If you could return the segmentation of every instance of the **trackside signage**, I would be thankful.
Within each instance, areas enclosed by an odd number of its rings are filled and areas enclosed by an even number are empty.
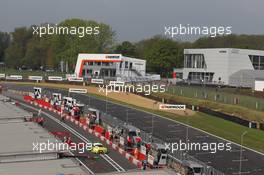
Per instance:
[[[159,107],[159,109],[164,110],[185,110],[186,109],[186,105],[171,104],[160,104]]]
[[[0,78],[5,78],[5,74],[0,74]]]
[[[83,82],[83,77],[68,77],[68,81],[73,82]]]
[[[22,80],[23,79],[21,75],[9,75],[11,76],[6,76],[6,79],[9,80]]]
[[[148,155],[148,157],[147,161],[150,165],[154,165],[154,161],[155,159],[152,155]]]
[[[28,79],[31,80],[42,81],[43,79],[43,77],[41,76],[29,76]]]
[[[48,79],[50,81],[62,81],[64,79],[62,77],[56,76],[49,76]]]
[[[69,88],[69,92],[72,93],[79,93],[83,94],[87,93],[87,89],[81,89],[73,88]]]
[[[103,84],[104,83],[103,79],[91,79],[91,83],[96,84]]]
[[[109,85],[112,86],[124,86],[126,84],[124,82],[120,81],[110,81]]]

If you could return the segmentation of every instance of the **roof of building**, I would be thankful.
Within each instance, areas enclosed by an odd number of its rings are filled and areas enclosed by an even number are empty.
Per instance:
[[[2,154],[13,153],[11,154],[18,153],[34,153],[33,148],[33,143],[46,143],[47,141],[55,143],[58,142],[56,139],[45,130],[38,125],[38,124],[30,122],[16,122],[18,123],[11,122],[7,122],[5,123],[1,123],[0,126],[0,132],[1,144],[0,155]]]
[[[3,175],[27,175],[31,174],[42,175],[86,175],[86,174],[81,168],[81,167],[70,159],[57,159],[55,160],[46,160],[38,161],[24,162],[20,162],[8,163],[0,164],[0,174]]]
[[[17,118],[24,119],[24,117],[26,117],[33,116],[30,113],[22,109],[17,107],[14,102],[8,101],[8,98],[4,96],[0,95],[0,120],[11,119],[15,119],[13,118],[19,119]]]
[[[15,117],[23,117],[29,113],[19,108],[15,105],[9,102],[0,101],[0,136],[1,140],[0,149],[0,175],[10,175],[8,174],[17,175],[15,174],[23,175],[33,174],[44,175],[49,174],[58,175],[62,174],[81,175],[85,175],[85,172],[74,159],[58,159],[57,152],[68,152],[61,150],[56,150],[56,147],[51,147],[48,149],[44,149],[44,146],[42,152],[39,151],[40,146],[34,147],[38,144],[45,144],[46,148],[47,148],[48,143],[53,143],[57,144],[62,142],[58,140],[46,130],[38,125],[37,123],[20,121],[6,120],[6,118]],[[5,96],[0,96],[0,99],[5,99]]]
[[[142,59],[129,57],[123,56],[122,55],[122,59],[128,61],[135,61],[144,62],[145,64],[146,60]]]

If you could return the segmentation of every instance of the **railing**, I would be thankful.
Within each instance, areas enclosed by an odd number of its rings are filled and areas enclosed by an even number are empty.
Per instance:
[[[172,169],[176,171],[176,172],[187,173],[185,172],[184,171],[184,167],[182,163],[182,162],[187,160],[189,161],[193,161],[203,166],[204,170],[204,175],[224,175],[224,173],[210,166],[209,166],[205,163],[185,153],[184,151],[177,150],[172,154],[170,154],[168,155],[167,166]],[[117,126],[124,125],[125,122],[117,118],[105,113],[102,113],[102,119],[105,125],[109,124],[107,125]],[[163,144],[166,142],[165,141],[152,135],[150,134],[152,133],[148,133],[143,130],[140,130],[141,137],[144,142],[149,143],[153,142],[154,143],[158,143]],[[132,123],[127,123],[130,124]]]

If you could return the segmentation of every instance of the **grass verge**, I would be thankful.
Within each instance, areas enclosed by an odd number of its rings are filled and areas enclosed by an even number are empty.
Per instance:
[[[154,110],[149,109],[137,106],[132,104],[121,102],[115,99],[110,98],[106,98],[110,101],[121,104],[125,105],[138,109],[156,114],[161,116],[167,118],[174,120],[174,121],[183,123],[202,130],[215,135],[224,139],[229,140],[238,144],[240,144],[240,138],[241,134],[245,131],[248,131],[247,135],[244,137],[244,141],[243,145],[260,152],[264,153],[264,132],[259,130],[253,129],[248,128],[234,123],[223,119],[202,113],[198,112],[193,116],[189,116],[189,120],[185,117],[170,113],[162,111]],[[104,98],[106,97],[95,94],[90,94],[93,96],[102,99],[106,99]]]
[[[248,108],[236,105],[226,104],[215,102],[208,100],[202,99],[198,99],[186,97],[178,96],[176,95],[156,93],[155,96],[167,99],[171,99],[176,101],[180,103],[193,105],[205,107],[228,114],[240,117],[241,118],[251,121],[264,122],[264,112],[260,111],[253,110]]]
[[[260,152],[264,153],[264,132],[260,130],[252,129],[242,126],[226,120],[199,112],[192,116],[190,116],[188,121],[186,117],[162,111],[154,110],[142,107],[135,104],[128,103],[122,102],[117,99],[109,98],[108,96],[107,100],[117,103],[125,105],[138,109],[153,113],[161,116],[167,118],[186,124],[223,138],[234,142],[240,144],[240,135],[245,131],[249,131],[244,138],[244,143],[243,145]],[[63,85],[59,84],[50,86],[46,82],[45,87],[55,87],[63,89],[67,89],[67,85]],[[41,84],[31,83],[19,83],[19,85],[26,85],[41,86]],[[93,96],[101,99],[105,99],[105,97],[97,94],[93,94],[89,93]]]

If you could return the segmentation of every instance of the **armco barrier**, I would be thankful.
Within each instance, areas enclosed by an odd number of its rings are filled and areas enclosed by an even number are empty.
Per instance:
[[[65,114],[61,114],[61,112],[56,110],[50,106],[49,106],[45,103],[43,103],[43,100],[41,101],[34,102],[29,99],[31,98],[24,97],[25,101],[42,108],[44,108],[57,114],[61,116],[59,117],[65,117],[67,121],[68,120],[71,121],[71,122],[80,127],[84,130],[89,132],[89,133],[94,135],[99,138],[110,146],[115,150],[117,151],[122,155],[126,157],[129,161],[135,165],[140,169],[142,169],[142,162],[138,160],[127,152],[121,148],[116,144],[111,141],[102,135],[102,132],[101,134],[103,128],[97,127],[96,130],[92,130],[82,123],[81,123],[75,119],[75,118],[64,113]],[[43,106],[44,104],[45,106],[45,107]],[[98,131],[100,132],[97,132]]]
[[[181,161],[186,160],[193,161],[203,166],[205,170],[205,175],[211,175],[211,172],[215,172],[214,173],[213,175],[223,175],[225,174],[217,170],[212,167],[208,167],[208,165],[203,162],[200,161],[194,157],[188,155],[183,151],[178,150],[173,153],[174,154],[169,155],[168,160],[168,166],[173,169],[177,172],[180,172],[179,169],[175,169],[174,167],[179,166],[181,163]],[[152,142],[157,143],[164,144],[164,140],[162,140],[159,138],[155,137],[148,133],[142,130],[141,129],[141,134],[140,132],[141,137],[145,143],[149,143],[151,144]],[[103,113],[102,114],[102,121],[104,121],[115,125],[118,126],[118,125],[123,123],[124,122],[117,118],[113,118],[113,116]],[[141,160],[139,159],[141,158],[137,157],[138,160]],[[180,167],[183,168],[182,164]]]
[[[193,109],[198,111],[201,112],[218,117],[235,123],[239,124],[243,126],[250,127],[250,122],[251,124],[251,128],[257,129],[257,123],[255,122],[249,121],[236,116],[227,114],[204,107],[199,106],[195,106],[187,104],[186,103],[186,108],[190,109],[194,108]],[[171,99],[163,99],[159,97],[150,95],[147,97],[156,101],[162,102],[163,100],[165,103],[176,104],[181,104]],[[142,94],[136,94],[138,95],[145,96]],[[262,130],[264,130],[263,128]]]
[[[72,117],[66,114],[61,114],[59,110],[58,112],[55,108],[49,107],[48,110],[53,112],[61,116],[74,123],[85,130],[91,134],[93,134],[97,137],[98,137],[103,141],[104,141],[115,150],[117,150],[120,154],[124,156],[134,164],[140,169],[142,169],[142,162],[131,155],[119,146],[119,143],[116,144],[99,133],[89,128],[88,129],[87,123],[85,126],[84,124],[77,121]],[[182,151],[177,151],[173,156],[169,155],[168,162],[169,162],[168,166],[179,172],[179,169],[174,168],[176,167],[180,167],[179,165],[179,161],[177,160],[191,160],[196,162],[204,166],[205,170],[205,175],[216,175],[223,175],[225,174],[217,170],[212,167],[207,166],[207,165],[191,156],[185,154],[185,157]],[[145,131],[141,131],[142,138],[147,142],[151,142],[152,141],[156,143],[163,143],[163,141],[159,139],[149,135],[150,134],[143,132]],[[26,100],[25,101],[38,106],[41,107],[38,103],[34,103],[30,98],[25,98]],[[24,92],[21,94],[28,94],[28,92]],[[179,156],[179,159],[175,158]],[[115,118],[115,120],[119,120],[117,119]],[[105,117],[108,118],[108,116]]]
[[[203,107],[199,107],[199,111],[204,113],[219,117],[220,118],[231,121],[238,124],[248,127],[249,127],[249,121],[242,119],[241,118],[226,114],[216,111],[214,111],[208,108]]]

